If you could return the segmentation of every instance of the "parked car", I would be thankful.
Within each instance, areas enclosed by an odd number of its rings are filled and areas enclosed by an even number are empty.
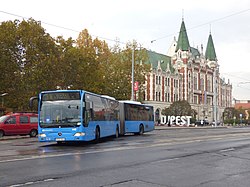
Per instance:
[[[38,131],[38,114],[34,113],[27,113],[24,112],[20,113],[13,113],[5,115],[0,117],[0,138],[7,135],[30,135],[30,137],[34,137],[37,135]]]
[[[204,126],[209,125],[209,122],[206,120],[198,120],[200,121],[196,121],[195,124],[195,125],[200,126]]]
[[[218,120],[216,124],[218,124],[216,126],[220,126],[221,124],[220,120],[219,122]],[[214,120],[212,123],[212,126],[215,126],[215,122]]]

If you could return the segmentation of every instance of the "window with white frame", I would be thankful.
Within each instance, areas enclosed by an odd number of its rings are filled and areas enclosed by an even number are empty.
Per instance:
[[[205,90],[204,79],[205,78],[201,78],[200,81],[200,90],[203,91]]]
[[[197,90],[198,90],[198,86],[197,88],[198,85],[197,82],[198,84],[197,74],[194,74],[194,89]]]
[[[196,94],[193,98],[193,102],[194,104],[198,104],[198,96]]]

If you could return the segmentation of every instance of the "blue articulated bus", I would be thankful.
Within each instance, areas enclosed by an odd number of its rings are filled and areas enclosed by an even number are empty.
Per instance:
[[[104,96],[81,90],[56,90],[54,91],[44,91],[40,93],[38,98],[34,96],[30,100],[30,105],[32,106],[34,100],[38,99],[38,138],[40,142],[55,142],[60,143],[64,142],[85,141],[89,141],[93,140],[97,141],[101,138],[111,136],[117,137],[120,135],[124,135],[128,133],[142,134],[154,130],[154,116],[153,107],[136,102],[126,101],[118,101],[114,98],[108,96]]]
[[[34,99],[38,99],[38,113],[39,117],[38,128],[38,137],[40,142],[59,142],[57,143],[72,141],[85,141],[98,140],[103,137],[112,136],[118,137],[120,132],[119,109],[119,102],[113,98],[99,95],[81,90],[58,90],[54,91],[45,91],[40,93],[38,98],[34,97],[30,99],[31,106]]]
[[[154,115],[153,106],[142,104],[138,102],[130,101],[120,101],[120,127],[120,133],[123,135],[129,133],[133,133],[141,135],[145,132],[148,132],[154,130]]]

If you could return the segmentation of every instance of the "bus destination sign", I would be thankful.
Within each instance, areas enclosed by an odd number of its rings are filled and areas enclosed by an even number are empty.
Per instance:
[[[80,100],[80,93],[78,92],[56,92],[52,93],[47,93],[42,95],[42,100],[45,101],[50,101],[65,100]]]

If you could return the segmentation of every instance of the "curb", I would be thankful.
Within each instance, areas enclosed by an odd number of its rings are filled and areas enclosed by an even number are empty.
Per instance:
[[[30,136],[29,135],[25,135],[23,136],[2,136],[4,137],[0,138],[0,141],[11,140],[17,139],[21,139],[30,138]]]

